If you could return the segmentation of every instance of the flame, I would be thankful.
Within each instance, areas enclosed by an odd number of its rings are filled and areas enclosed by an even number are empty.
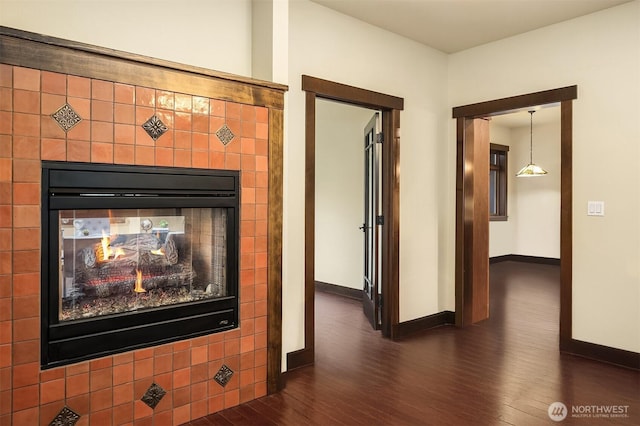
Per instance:
[[[156,250],[151,250],[150,253],[154,255],[165,255],[165,252],[163,247],[160,248]]]
[[[121,248],[117,248],[115,251],[114,256],[114,260],[121,256],[125,255],[125,251]]]
[[[104,230],[102,230],[102,236],[101,243],[103,251],[102,254],[102,259],[103,261],[107,261],[111,253],[110,244],[110,237],[105,234]]]
[[[142,273],[143,272],[138,269],[136,269],[136,279],[134,291],[136,293],[143,293],[147,291],[142,287]]]

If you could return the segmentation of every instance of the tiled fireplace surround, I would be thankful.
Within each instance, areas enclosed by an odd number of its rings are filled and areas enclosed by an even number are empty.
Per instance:
[[[267,283],[268,109],[229,101],[16,66],[0,64],[0,425],[48,425],[65,406],[79,414],[78,425],[176,425],[267,394]],[[234,330],[114,355],[47,370],[40,369],[40,160],[241,170],[240,293],[240,327]],[[67,103],[83,119],[66,133],[51,115]],[[154,142],[141,125],[155,114],[169,130]],[[153,410],[140,399],[154,382],[168,392]],[[225,388],[212,379],[224,364],[235,372]],[[215,133],[226,124],[235,137],[225,146]]]

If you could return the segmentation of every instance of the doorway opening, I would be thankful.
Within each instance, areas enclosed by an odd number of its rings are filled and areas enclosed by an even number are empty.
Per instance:
[[[560,321],[559,325],[560,347],[571,342],[572,276],[572,101],[577,98],[577,85],[562,88],[511,97],[453,108],[453,118],[457,119],[456,219],[456,253],[455,257],[456,305],[456,325],[461,327],[486,319],[489,312],[489,215],[488,201],[489,179],[489,136],[486,118],[543,105],[559,104],[561,109],[560,163],[560,196]]]
[[[394,331],[399,321],[399,201],[399,144],[400,112],[403,108],[404,99],[309,76],[302,75],[302,88],[306,95],[305,112],[305,303],[304,348],[287,354],[287,370],[313,364],[315,349],[315,243],[316,139],[316,99],[330,100],[380,111],[382,124],[382,159],[380,179],[382,197],[381,202],[382,215],[384,223],[381,227],[381,249],[379,255],[381,270],[381,294],[385,302],[380,310],[380,326],[383,336],[393,338]]]

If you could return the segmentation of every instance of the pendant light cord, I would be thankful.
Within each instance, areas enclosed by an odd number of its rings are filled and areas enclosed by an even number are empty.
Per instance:
[[[530,164],[533,164],[532,155],[532,121],[533,113],[536,111],[532,110],[530,112],[529,110],[530,116]]]

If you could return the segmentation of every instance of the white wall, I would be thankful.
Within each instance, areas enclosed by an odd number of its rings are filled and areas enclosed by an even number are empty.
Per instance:
[[[635,1],[607,10],[451,55],[449,65],[450,107],[576,84],[579,98],[574,102],[573,191],[573,338],[636,352],[640,351],[640,219],[638,213],[640,194],[639,159],[640,117],[640,1]],[[588,200],[600,200],[606,203],[606,217],[587,217],[586,208]],[[455,140],[455,133],[451,125],[450,140]]]
[[[316,103],[316,180],[315,193],[316,197],[315,244],[315,279],[319,281],[360,290],[363,284],[364,241],[362,232],[358,227],[362,225],[364,214],[364,128],[375,112],[367,109],[319,99]]]
[[[560,125],[559,121],[537,125],[534,113],[534,145],[533,154],[534,162],[549,172],[546,176],[534,178],[516,178],[515,173],[529,162],[530,126],[510,128],[495,125],[492,120],[490,131],[491,142],[509,146],[507,182],[508,193],[507,198],[508,221],[490,221],[490,257],[512,254],[553,258],[560,258]],[[559,107],[555,109],[559,120]]]
[[[283,259],[283,354],[304,347],[304,94],[301,89],[301,75],[305,74],[405,98],[405,110],[401,114],[401,156],[400,315],[402,321],[440,312],[439,286],[453,286],[453,274],[440,268],[442,257],[453,256],[453,245],[443,250],[439,245],[440,231],[439,177],[441,158],[439,151],[446,144],[447,126],[450,113],[446,106],[446,55],[432,49],[327,9],[309,1],[303,0],[289,3],[289,79],[287,138],[285,150],[285,193],[284,244],[287,250]],[[452,239],[452,235],[443,235],[442,239]]]
[[[105,0],[0,0],[0,25],[148,56],[251,77],[251,0],[133,0],[127,1]]]

